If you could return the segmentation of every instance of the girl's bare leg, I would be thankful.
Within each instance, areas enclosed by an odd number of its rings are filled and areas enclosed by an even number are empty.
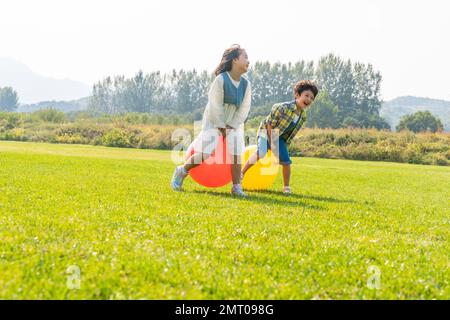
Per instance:
[[[241,169],[240,156],[233,155],[233,162],[231,166],[232,180],[234,185],[235,184],[240,184],[241,182]]]
[[[201,164],[204,160],[208,159],[211,155],[210,154],[200,153],[194,153],[193,155],[186,160],[183,166],[186,171],[187,172],[192,169],[196,167]]]

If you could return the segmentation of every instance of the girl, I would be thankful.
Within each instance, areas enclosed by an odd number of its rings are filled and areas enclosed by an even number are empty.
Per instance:
[[[210,156],[217,146],[219,139],[219,135],[226,137],[227,149],[230,154],[233,155],[233,162],[231,166],[233,186],[231,192],[234,195],[245,197],[241,184],[241,163],[240,159],[244,145],[244,122],[248,115],[251,103],[251,86],[249,80],[242,75],[247,72],[249,65],[249,61],[246,51],[238,45],[234,45],[224,51],[220,64],[215,71],[216,77],[213,82],[208,95],[208,103],[203,114],[202,125],[202,130],[193,142],[195,152],[192,156],[188,158],[184,164],[175,168],[172,179],[171,185],[174,190],[181,190],[182,184],[189,171],[199,165]]]

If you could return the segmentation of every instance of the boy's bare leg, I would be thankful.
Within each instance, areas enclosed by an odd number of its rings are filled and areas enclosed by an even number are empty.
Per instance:
[[[289,164],[285,165],[282,165],[283,169],[283,177],[284,185],[285,187],[290,185],[291,167],[291,165]]]
[[[256,150],[249,158],[245,164],[243,170],[242,168],[242,173],[243,175],[259,160],[258,153]]]

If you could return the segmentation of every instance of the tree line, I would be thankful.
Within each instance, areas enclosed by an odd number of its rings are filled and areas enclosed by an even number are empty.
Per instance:
[[[281,63],[257,62],[249,69],[247,76],[252,84],[252,109],[250,117],[266,115],[274,103],[293,99],[293,85],[301,79],[311,79],[319,85],[320,92],[313,107],[309,110],[308,126],[337,128],[345,126],[362,127],[389,128],[388,123],[378,115],[381,104],[380,94],[381,74],[370,65],[343,59],[333,54],[321,57],[317,63],[301,60],[295,63]],[[93,88],[93,94],[88,108],[94,112],[112,114],[127,112],[194,114],[194,119],[200,119],[207,101],[208,88],[215,76],[205,71],[200,72],[195,70],[174,70],[169,74],[154,72],[145,74],[140,70],[134,77],[128,78],[122,76],[108,77],[96,83]]]
[[[313,128],[338,128],[345,127],[390,129],[389,123],[379,115],[382,102],[380,96],[381,74],[370,65],[343,59],[332,53],[320,58],[317,63],[303,60],[293,63],[283,63],[257,62],[249,69],[247,76],[252,84],[252,107],[248,118],[257,120],[268,114],[273,103],[293,100],[293,87],[296,82],[303,79],[309,79],[316,82],[320,90],[313,106],[308,109],[308,119],[306,125]],[[165,75],[158,71],[144,74],[140,69],[133,77],[127,78],[122,75],[104,78],[93,85],[93,95],[89,98],[88,111],[95,115],[112,115],[130,113],[144,113],[157,115],[176,116],[200,121],[207,102],[208,89],[215,76],[207,71],[187,70],[181,69]],[[428,116],[420,115],[403,119],[397,130],[408,129],[415,131],[425,128],[432,130],[443,130],[439,118],[434,121]],[[0,111],[15,111],[18,106],[18,95],[11,87],[0,88]]]

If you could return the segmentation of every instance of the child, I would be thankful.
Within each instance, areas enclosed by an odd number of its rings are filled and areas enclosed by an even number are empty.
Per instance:
[[[183,165],[176,167],[172,179],[171,185],[174,190],[181,190],[182,184],[184,179],[188,174],[189,170],[196,167],[209,157],[216,148],[220,137],[219,135],[226,137],[227,147],[228,152],[233,156],[233,162],[231,166],[233,186],[231,192],[234,195],[245,197],[241,184],[241,156],[244,146],[244,122],[249,112],[251,101],[251,86],[249,81],[241,75],[247,72],[249,65],[249,61],[246,51],[238,45],[235,45],[225,50],[221,61],[215,72],[216,77],[211,86],[208,97],[208,103],[203,114],[202,125],[202,130],[193,142],[193,147],[195,152]]]
[[[290,166],[292,162],[289,156],[288,146],[306,120],[306,110],[313,102],[318,93],[318,89],[316,85],[310,81],[302,80],[297,83],[294,87],[294,92],[295,100],[290,102],[278,103],[273,106],[269,115],[261,122],[257,135],[257,150],[254,154],[250,156],[242,171],[241,180],[245,174],[258,160],[266,155],[268,148],[273,150],[283,168],[283,178],[284,184],[283,193],[291,194],[290,181],[291,170]]]

